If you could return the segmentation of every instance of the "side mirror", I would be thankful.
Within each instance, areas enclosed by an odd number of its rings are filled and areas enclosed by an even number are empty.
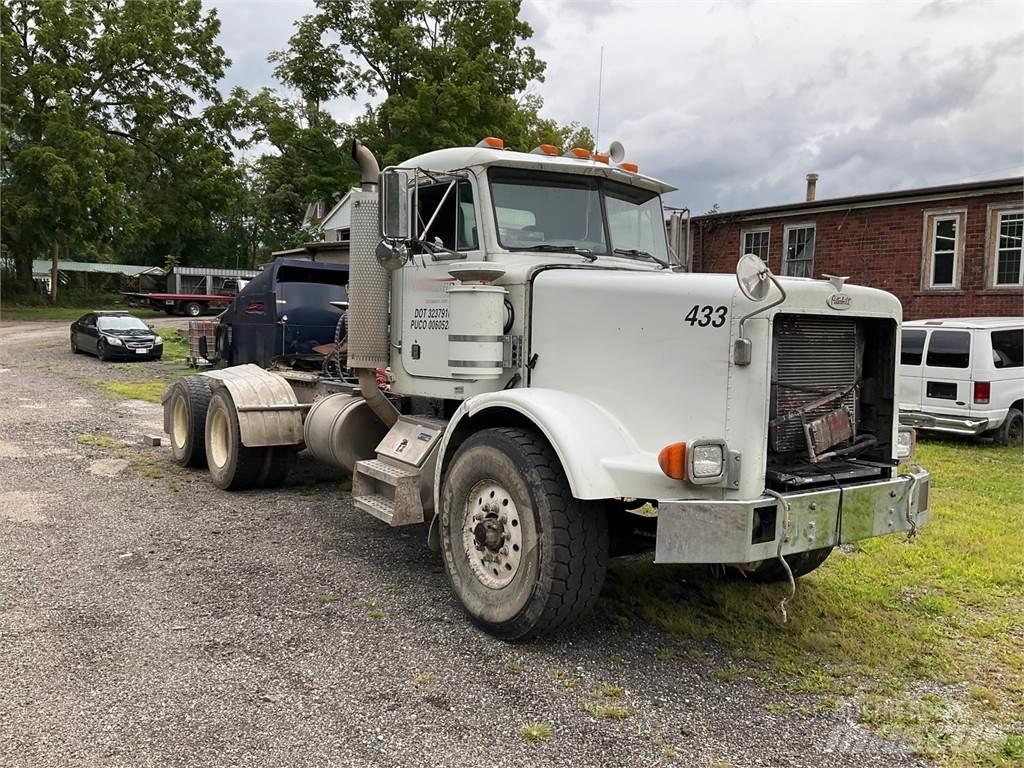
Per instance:
[[[746,321],[758,313],[762,313],[786,301],[786,291],[772,273],[769,267],[755,254],[749,253],[742,256],[737,263],[736,275],[739,288],[746,298],[752,301],[759,302],[766,298],[773,283],[781,295],[773,303],[756,308],[740,319],[737,336],[733,346],[733,363],[738,366],[746,366],[751,364],[753,347],[751,340],[744,333]]]
[[[737,263],[736,272],[737,281],[740,289],[746,298],[752,301],[759,301],[764,299],[770,289],[772,273],[767,265],[755,254],[749,253],[742,256]]]
[[[379,205],[381,221],[381,232],[383,237],[388,240],[408,240],[410,236],[409,198],[407,192],[411,175],[409,171],[395,168],[390,168],[382,172],[379,190]]]

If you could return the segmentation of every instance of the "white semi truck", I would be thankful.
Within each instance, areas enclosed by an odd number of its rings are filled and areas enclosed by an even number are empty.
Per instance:
[[[303,445],[319,460],[352,471],[354,506],[393,526],[426,523],[428,544],[440,550],[453,591],[474,621],[500,638],[519,639],[555,631],[581,618],[596,601],[617,535],[656,514],[656,562],[728,564],[761,581],[786,579],[813,571],[838,544],[916,528],[927,519],[929,475],[912,463],[913,431],[899,427],[896,397],[901,304],[888,293],[829,279],[777,279],[754,255],[741,258],[735,276],[683,273],[667,244],[661,195],[674,189],[623,161],[621,144],[607,155],[543,145],[530,152],[507,151],[496,138],[475,146],[432,151],[381,172],[371,152],[356,141],[352,149],[363,180],[353,196],[346,369],[332,376],[243,365],[182,379],[164,394],[165,424],[177,462],[208,467],[216,486],[228,489],[280,483]],[[380,383],[385,368],[391,384],[386,393]]]

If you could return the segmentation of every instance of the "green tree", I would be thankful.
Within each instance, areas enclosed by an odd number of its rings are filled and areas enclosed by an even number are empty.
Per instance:
[[[0,11],[0,165],[2,176],[2,239],[14,257],[19,283],[31,287],[31,259],[59,247],[77,258],[109,258],[130,248],[154,254],[157,262],[168,255],[180,255],[208,226],[208,212],[231,201],[235,176],[227,133],[217,127],[199,104],[216,104],[219,98],[216,86],[228,62],[216,39],[220,24],[213,12],[203,12],[200,0],[7,0]]]
[[[317,110],[328,100],[365,94],[382,99],[354,123],[349,132],[367,140],[384,164],[394,164],[425,151],[453,145],[471,145],[488,135],[502,137],[512,148],[528,149],[543,139],[562,144],[582,131],[578,125],[564,127],[540,117],[541,98],[525,93],[529,84],[543,80],[544,64],[526,42],[533,29],[519,17],[519,0],[369,0],[317,0],[319,12],[301,19],[286,51],[273,54],[278,78],[301,93],[308,110]]]

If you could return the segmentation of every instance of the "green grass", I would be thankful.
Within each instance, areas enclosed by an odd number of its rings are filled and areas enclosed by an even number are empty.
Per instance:
[[[65,321],[69,323],[92,311],[99,309],[126,311],[144,319],[163,317],[166,313],[145,309],[135,308],[122,304],[113,303],[108,301],[86,306],[40,305],[12,305],[5,302],[0,309],[0,322],[45,321]]]
[[[180,330],[176,329],[170,330],[171,329],[162,330],[158,329],[158,332],[163,339],[163,354],[162,361],[166,364],[186,364],[188,360],[189,352],[188,336]]]
[[[94,383],[113,396],[129,399],[136,399],[159,404],[161,396],[168,386],[168,382],[160,380],[138,381],[101,380]]]
[[[519,734],[520,738],[529,743],[536,743],[548,740],[553,735],[553,727],[547,723],[530,723],[525,725],[520,729]]]
[[[1014,717],[1024,710],[1024,657],[1020,650],[1024,619],[1024,454],[1018,449],[963,443],[921,442],[918,460],[932,473],[931,518],[912,542],[903,535],[865,540],[847,553],[838,549],[818,571],[798,581],[796,596],[788,605],[789,623],[782,622],[776,605],[789,588],[715,579],[705,571],[624,560],[613,564],[602,603],[611,615],[656,623],[681,638],[717,644],[764,672],[763,679],[793,692],[854,696],[861,709],[861,719],[885,734],[909,740],[920,752],[952,764],[1007,765],[1021,735],[1013,730]],[[938,700],[922,706],[922,690],[941,690]]]

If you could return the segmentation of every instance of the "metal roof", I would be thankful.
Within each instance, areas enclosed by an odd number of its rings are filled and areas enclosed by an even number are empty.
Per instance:
[[[211,276],[215,277],[252,278],[258,274],[260,270],[250,270],[209,267],[197,267],[177,266],[172,269],[172,273],[185,276]]]
[[[67,260],[58,260],[58,270],[64,272],[80,272],[114,274],[120,274],[128,276],[136,276],[144,274],[160,275],[164,272],[162,268],[153,266],[89,262],[82,262]],[[32,265],[33,275],[46,276],[52,271],[52,260],[33,260]]]
[[[800,214],[826,210],[843,210],[851,208],[876,207],[883,205],[908,204],[936,199],[975,196],[992,193],[1013,192],[1024,195],[1024,177],[1009,178],[884,192],[834,198],[817,199],[813,201],[802,201],[786,204],[705,214],[691,217],[694,222],[725,217],[731,219],[782,216],[789,214]]]

